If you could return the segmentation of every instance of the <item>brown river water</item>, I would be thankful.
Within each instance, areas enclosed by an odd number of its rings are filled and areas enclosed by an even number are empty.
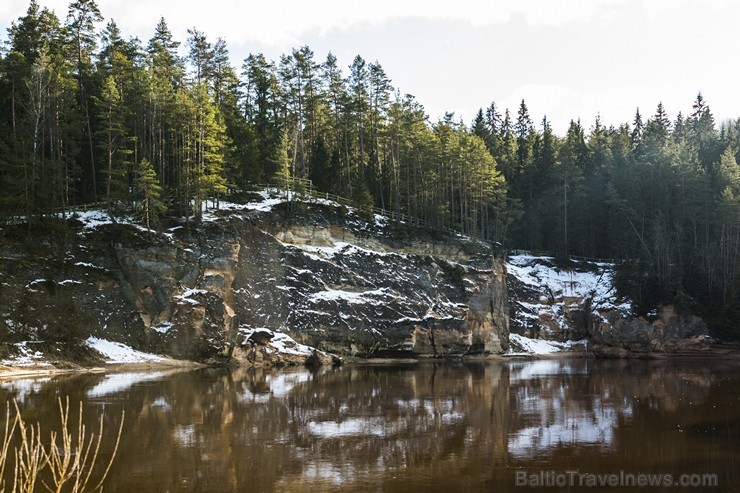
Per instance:
[[[739,362],[683,360],[635,361],[543,360],[539,361],[445,362],[391,365],[358,365],[316,372],[249,369],[71,375],[0,381],[1,401],[16,398],[27,421],[40,423],[44,431],[58,427],[57,397],[69,396],[75,410],[80,401],[90,429],[101,414],[105,424],[101,458],[110,456],[122,410],[126,411],[119,451],[105,485],[105,492],[275,492],[640,491],[740,491],[740,366]]]

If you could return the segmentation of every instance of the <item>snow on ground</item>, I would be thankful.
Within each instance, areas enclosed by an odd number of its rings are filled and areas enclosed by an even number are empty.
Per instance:
[[[91,209],[83,211],[78,210],[72,211],[72,216],[82,222],[85,229],[94,229],[102,225],[113,224],[114,222],[110,215],[107,211],[100,209]],[[116,216],[114,221],[119,224],[125,224],[133,226],[142,231],[148,231],[145,227],[137,223],[134,219],[124,216]]]
[[[153,362],[162,361],[162,357],[155,355],[137,351],[123,344],[93,337],[89,337],[86,341],[87,345],[102,354],[108,364]],[[1,365],[16,367],[45,366],[52,366],[46,361],[44,356],[41,352],[32,350],[28,346],[26,341],[15,344],[19,355],[0,361]]]
[[[164,359],[159,356],[134,350],[134,349],[124,344],[90,336],[86,341],[87,345],[102,354],[108,360],[107,364],[132,363],[140,363],[161,361]]]
[[[112,222],[110,215],[105,211],[95,209],[97,210],[77,211],[73,212],[73,217],[77,217],[84,225],[85,229],[92,229],[105,224],[111,224]]]
[[[27,346],[28,342],[26,341],[14,344],[18,353],[17,355],[0,361],[1,364],[5,366],[21,367],[38,366],[50,366],[50,364],[43,361],[44,357],[41,352],[32,350]]]
[[[185,303],[193,305],[198,305],[201,303],[191,297],[197,294],[206,294],[209,292],[203,289],[189,289],[179,295],[173,297],[180,302]]]
[[[285,191],[277,189],[267,189],[253,192],[261,197],[261,199],[243,204],[228,201],[228,199],[220,200],[218,204],[218,210],[227,211],[238,211],[242,210],[262,212],[270,212],[275,206],[287,201],[295,199],[303,200],[318,204],[340,207],[342,205],[334,201],[317,197],[307,193],[300,193],[293,191]],[[213,201],[203,202],[203,219],[207,221],[212,221],[218,219],[214,213],[217,204]]]
[[[514,276],[523,283],[536,288],[548,290],[556,297],[593,297],[593,307],[609,304],[614,305],[616,301],[616,291],[613,285],[614,268],[612,264],[599,263],[589,264],[583,263],[583,269],[565,269],[552,266],[555,260],[551,257],[539,257],[525,254],[509,256],[506,266],[508,273]]]
[[[281,332],[273,331],[266,328],[246,328],[242,327],[239,332],[245,337],[245,341],[255,332],[270,332],[273,336],[268,344],[268,348],[280,354],[287,354],[297,356],[311,356],[316,349],[299,343],[286,334]]]
[[[251,202],[244,204],[235,203],[223,200],[218,202],[218,211],[241,211],[245,210],[263,212],[267,212],[271,211],[273,207],[287,200],[286,196],[282,195],[276,198],[271,198],[266,190],[257,193],[263,196],[263,200],[255,202]],[[202,217],[204,221],[214,221],[218,219],[216,213],[216,203],[210,202],[207,210],[203,210]],[[202,206],[206,208],[206,202]]]
[[[270,212],[274,206],[293,198],[295,192],[278,192],[267,190],[263,190],[256,192],[262,199],[244,204],[239,204],[223,200],[218,202],[218,210],[228,211],[247,210],[263,212]],[[113,220],[106,210],[102,209],[76,210],[71,214],[83,223],[85,229],[93,229],[103,225],[112,224]],[[215,214],[216,206],[216,201],[203,201],[202,208],[204,221],[214,221],[218,218]],[[146,228],[133,219],[123,216],[116,216],[115,221],[120,224],[128,224],[146,232]],[[314,202],[337,204],[323,199],[314,199],[307,195],[302,196]],[[170,234],[179,227],[168,230]]]
[[[507,355],[529,354],[542,355],[546,355],[565,350],[565,344],[554,341],[540,340],[528,338],[512,332],[509,337],[510,343],[512,347],[520,348],[520,350],[509,349]]]
[[[526,355],[547,355],[559,352],[572,350],[573,346],[587,344],[587,340],[561,342],[528,338],[519,334],[511,333],[509,337],[510,343],[510,348],[506,354],[507,356]]]
[[[300,356],[309,356],[313,353],[314,349],[308,346],[299,343],[286,334],[275,331],[273,339],[270,341],[270,345],[277,351],[282,354],[288,354]]]
[[[574,268],[564,268],[556,267],[553,258],[526,254],[510,256],[506,264],[508,274],[537,293],[534,299],[515,300],[513,304],[516,308],[514,320],[523,327],[536,327],[540,317],[553,320],[561,330],[567,330],[568,326],[565,320],[565,304],[582,304],[585,299],[591,299],[591,307],[594,312],[601,310],[618,310],[624,313],[630,313],[632,309],[631,302],[619,299],[613,284],[615,269],[614,264],[600,263],[574,262]]]

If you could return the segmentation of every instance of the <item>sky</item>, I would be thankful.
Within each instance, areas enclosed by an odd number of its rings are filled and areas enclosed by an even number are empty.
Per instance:
[[[718,122],[740,117],[740,96],[737,92],[740,69],[736,52],[740,2],[731,0],[453,0],[241,0],[97,0],[106,22],[113,18],[126,36],[137,36],[145,43],[152,35],[156,24],[163,15],[176,38],[184,44],[189,27],[203,31],[212,42],[222,36],[227,42],[234,66],[239,67],[249,53],[261,53],[274,61],[293,48],[308,45],[320,63],[331,50],[346,71],[357,53],[369,62],[378,61],[401,94],[412,93],[435,122],[449,111],[468,125],[478,110],[493,102],[515,115],[523,98],[537,126],[546,115],[557,134],[564,134],[571,119],[578,119],[589,129],[598,114],[607,126],[632,121],[637,107],[646,119],[662,101],[672,120],[679,111],[687,115],[697,94],[701,91]],[[30,0],[0,0],[0,40],[11,23],[26,12]],[[66,18],[69,0],[37,0],[40,5],[53,9],[60,18]]]

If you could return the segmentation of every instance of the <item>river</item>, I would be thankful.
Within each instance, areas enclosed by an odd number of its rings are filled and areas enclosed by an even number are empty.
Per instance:
[[[640,481],[673,481],[665,491],[740,491],[740,363],[729,361],[594,361],[561,359],[533,361],[449,362],[385,365],[354,365],[312,373],[304,370],[210,369],[191,371],[67,375],[0,381],[0,399],[17,399],[27,421],[39,422],[45,431],[58,425],[57,398],[68,395],[74,411],[82,401],[88,429],[96,429],[96,419],[103,415],[105,428],[101,459],[110,456],[122,410],[125,416],[119,451],[105,485],[105,492],[280,492],[367,491],[400,492],[504,491],[656,491],[656,486],[639,487]],[[631,488],[608,487],[609,481]]]

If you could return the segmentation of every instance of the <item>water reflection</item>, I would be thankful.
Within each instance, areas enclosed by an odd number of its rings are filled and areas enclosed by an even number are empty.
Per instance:
[[[163,377],[164,372],[133,372],[131,373],[116,373],[105,376],[103,380],[87,391],[87,398],[97,398],[112,394],[119,393],[126,390],[132,386],[143,382],[159,380]]]
[[[550,360],[529,362],[435,363],[398,366],[358,366],[315,373],[249,369],[64,376],[0,382],[0,399],[17,398],[27,416],[48,428],[57,424],[55,401],[59,395],[69,395],[72,402],[82,401],[90,423],[103,412],[111,446],[118,416],[126,409],[126,421],[118,459],[105,490],[111,492],[266,491],[511,491],[517,469],[602,472],[715,472],[720,474],[720,492],[740,485],[734,467],[740,447],[740,373],[736,364],[679,362],[590,362],[578,360]]]

